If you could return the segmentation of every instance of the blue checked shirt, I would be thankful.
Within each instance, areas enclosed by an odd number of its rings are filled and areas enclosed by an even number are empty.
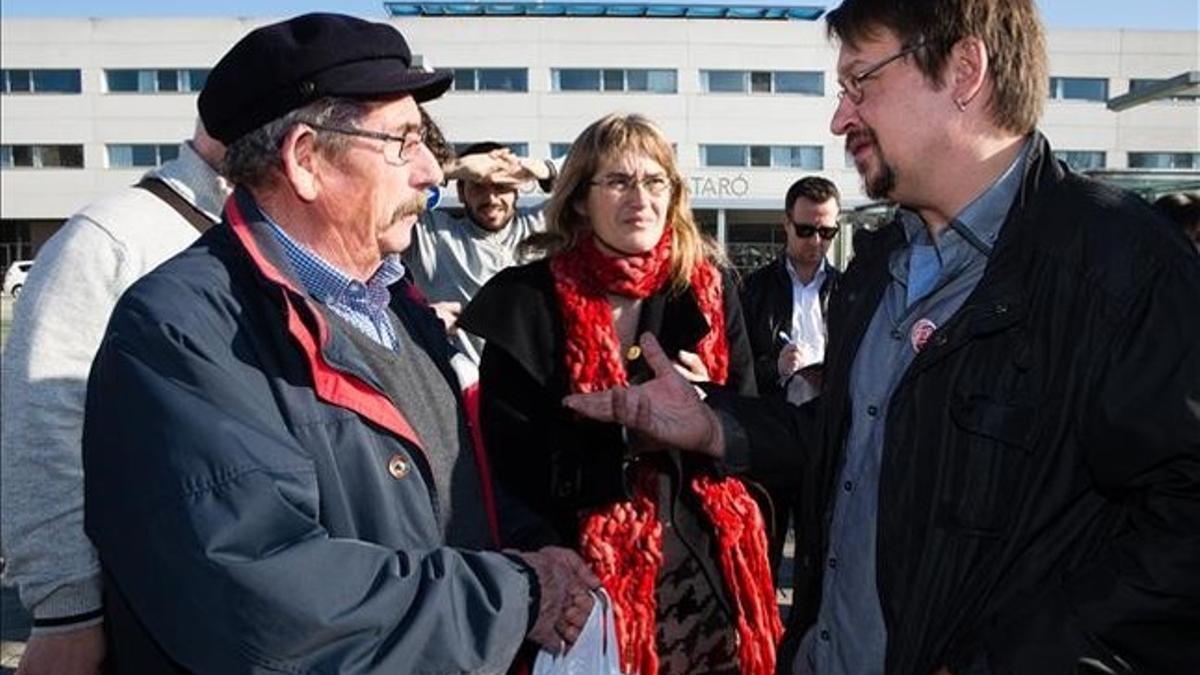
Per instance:
[[[293,239],[273,221],[268,218],[274,234],[301,282],[310,295],[377,343],[392,350],[398,350],[396,330],[387,310],[390,299],[389,286],[405,276],[405,268],[398,253],[385,256],[380,266],[365,284],[345,274]]]

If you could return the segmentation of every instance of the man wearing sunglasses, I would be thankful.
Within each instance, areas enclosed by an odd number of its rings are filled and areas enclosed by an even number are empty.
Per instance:
[[[425,673],[504,672],[525,637],[558,652],[577,637],[590,608],[589,590],[599,584],[574,551],[548,548],[523,554],[497,551],[513,512],[492,483],[481,447],[476,444],[443,326],[408,284],[400,258],[431,187],[443,179],[417,105],[442,95],[451,75],[413,68],[408,44],[394,27],[341,15],[311,14],[252,30],[215,65],[197,101],[209,133],[226,145],[225,174],[236,187],[218,226],[129,288],[118,303],[91,372],[83,433],[85,532],[95,544],[104,573],[104,611],[114,673],[347,672]]]
[[[829,296],[840,273],[826,258],[830,245],[839,232],[838,222],[840,194],[833,182],[818,176],[808,176],[795,181],[787,190],[781,224],[786,243],[778,258],[747,276],[742,286],[741,299],[754,362],[760,396],[782,398],[797,406],[819,394],[826,343],[825,315]],[[795,492],[790,476],[763,477],[762,482],[770,498],[770,508],[763,511],[772,514],[769,540],[769,555],[773,572],[778,572],[795,501]]]
[[[524,206],[518,204],[520,187],[535,181],[544,192],[551,191],[558,168],[551,161],[519,157],[503,144],[491,140],[468,145],[454,160],[442,165],[448,179],[454,179],[463,214],[459,217],[445,210],[426,211],[414,226],[412,245],[404,252],[404,261],[417,285],[443,320],[462,352],[478,365],[484,341],[456,328],[458,314],[490,278],[516,261],[518,244],[527,237],[544,229],[543,204]]]
[[[826,302],[840,272],[825,259],[830,246],[839,231],[838,221],[840,196],[835,184],[816,175],[798,179],[787,191],[781,224],[786,243],[778,258],[749,275],[744,282],[741,298],[755,360],[755,367],[760,396],[783,395],[793,377],[800,377],[811,385],[819,387],[818,365],[823,362],[826,342],[825,315]],[[813,397],[810,393],[791,400],[796,405]]]
[[[855,241],[855,255],[829,302],[829,340],[820,403],[798,409],[712,392],[702,405],[669,366],[653,381],[624,390],[568,398],[570,408],[617,422],[677,447],[708,453],[761,474],[786,470],[784,448],[804,448],[794,485],[801,502],[794,607],[780,653],[781,670],[796,675],[1150,673],[1195,673],[1200,662],[1200,537],[1200,270],[1191,247],[1141,198],[1072,173],[1054,159],[1049,142],[1036,129],[1049,83],[1045,39],[1034,0],[847,0],[827,15],[830,36],[839,41],[838,78],[843,91],[830,128],[845,141],[869,194],[899,204],[894,221]],[[647,343],[646,359],[662,364],[661,354]]]

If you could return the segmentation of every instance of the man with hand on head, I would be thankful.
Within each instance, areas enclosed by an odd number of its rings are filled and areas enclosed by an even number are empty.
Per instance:
[[[116,672],[504,672],[525,637],[557,651],[578,637],[597,581],[575,553],[559,548],[527,553],[497,553],[506,502],[492,484],[485,459],[472,437],[442,325],[407,287],[399,254],[407,247],[427,191],[443,175],[426,145],[418,104],[443,94],[451,76],[412,69],[409,47],[394,27],[340,15],[310,14],[251,31],[216,64],[199,99],[201,116],[212,135],[227,144],[226,175],[236,186],[220,225],[130,288],[118,304],[91,374],[83,440],[86,526],[106,574],[105,612]]]
[[[517,262],[517,247],[528,236],[545,230],[542,204],[523,208],[517,204],[520,186],[535,180],[546,193],[551,190],[557,172],[553,162],[519,157],[503,144],[489,141],[469,145],[455,160],[444,166],[447,178],[456,179],[457,195],[465,213],[460,218],[442,209],[423,213],[413,231],[413,242],[403,256],[416,284],[442,316],[451,320],[450,329],[462,309],[493,275]],[[478,365],[484,341],[458,331],[458,339],[464,353]]]
[[[832,296],[822,396],[806,408],[712,393],[703,405],[650,341],[644,347],[660,376],[642,386],[568,398],[569,406],[684,449],[717,455],[756,474],[792,470],[800,506],[795,603],[781,650],[782,670],[796,675],[1143,673],[1195,673],[1200,662],[1200,538],[1200,268],[1190,247],[1142,198],[1066,171],[1036,128],[1049,82],[1043,29],[1033,0],[847,0],[828,14],[829,34],[840,42],[837,72],[842,89],[832,121],[872,196],[899,203],[896,220],[856,242],[856,254]]]

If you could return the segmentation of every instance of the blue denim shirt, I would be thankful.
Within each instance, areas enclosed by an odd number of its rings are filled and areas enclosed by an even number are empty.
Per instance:
[[[884,673],[887,633],[876,583],[878,487],[889,401],[928,333],[949,321],[981,279],[991,250],[1019,189],[1023,162],[1030,148],[1028,141],[1011,166],[989,188],[966,207],[934,241],[917,213],[902,208],[898,214],[908,243],[894,252],[888,264],[892,278],[863,338],[850,372],[851,419],[839,479],[829,512],[830,526],[821,601],[816,623],[804,637],[792,668],[795,675],[872,675]],[[892,448],[891,452],[904,452],[904,448]]]
[[[350,277],[292,238],[272,220],[268,219],[273,233],[281,245],[298,278],[310,295],[377,343],[392,350],[399,349],[396,329],[388,313],[388,306],[390,299],[389,286],[404,277],[405,269],[398,253],[385,256],[380,266],[366,283]]]

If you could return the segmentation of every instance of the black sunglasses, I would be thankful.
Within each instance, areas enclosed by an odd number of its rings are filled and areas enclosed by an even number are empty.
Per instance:
[[[832,240],[839,232],[839,227],[819,226],[808,224],[797,223],[789,219],[788,221],[791,225],[797,238],[806,239],[811,237],[815,234],[819,235],[821,239],[827,241]]]

